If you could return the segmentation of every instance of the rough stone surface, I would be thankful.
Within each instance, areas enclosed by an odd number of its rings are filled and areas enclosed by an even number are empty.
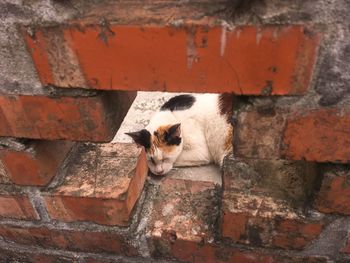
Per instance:
[[[25,150],[18,151],[15,147],[7,147],[0,149],[0,161],[2,164],[4,171],[1,177],[5,177],[7,182],[11,182],[20,185],[32,185],[43,186],[48,184],[55,175],[60,166],[70,150],[74,143],[67,141],[48,141],[34,140],[22,145]]]
[[[148,171],[144,151],[141,155],[141,149],[132,144],[117,144],[85,144],[81,145],[76,153],[70,156],[69,167],[62,183],[44,194],[46,206],[51,218],[67,222],[80,221],[89,221],[106,225],[128,225],[135,204],[141,193]]]

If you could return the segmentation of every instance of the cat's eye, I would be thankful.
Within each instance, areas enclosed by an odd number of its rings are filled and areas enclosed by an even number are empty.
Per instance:
[[[153,165],[154,164],[155,166],[155,162],[152,156],[150,159]]]

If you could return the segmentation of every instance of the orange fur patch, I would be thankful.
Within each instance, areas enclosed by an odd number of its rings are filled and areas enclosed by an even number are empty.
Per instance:
[[[166,125],[164,126],[160,126],[156,131],[156,135],[153,134],[152,137],[152,146],[151,148],[155,146],[158,148],[159,148],[164,152],[169,153],[173,151],[177,146],[175,145],[168,145],[165,139],[165,135],[166,133],[172,125]],[[154,148],[153,151],[154,153]]]

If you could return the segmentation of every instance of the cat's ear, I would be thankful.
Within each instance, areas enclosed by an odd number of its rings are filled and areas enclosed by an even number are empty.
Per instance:
[[[177,124],[175,124],[169,127],[165,134],[165,139],[167,143],[167,144],[172,145],[179,145],[181,142],[181,124],[179,123]]]
[[[132,138],[136,144],[143,146],[147,149],[151,147],[151,135],[146,129],[142,129],[142,130],[136,132],[124,133],[126,134]]]

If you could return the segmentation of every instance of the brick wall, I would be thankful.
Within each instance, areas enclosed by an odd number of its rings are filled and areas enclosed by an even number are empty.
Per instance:
[[[129,1],[30,1],[5,1],[0,2],[0,124],[0,262],[304,262],[350,262],[350,87],[350,39],[349,4],[347,0],[276,1]],[[234,155],[226,157],[221,174],[213,167],[178,170],[163,179],[148,178],[144,152],[134,145],[109,143],[118,129],[138,91],[231,92],[235,94],[232,121],[235,128],[233,141]]]

